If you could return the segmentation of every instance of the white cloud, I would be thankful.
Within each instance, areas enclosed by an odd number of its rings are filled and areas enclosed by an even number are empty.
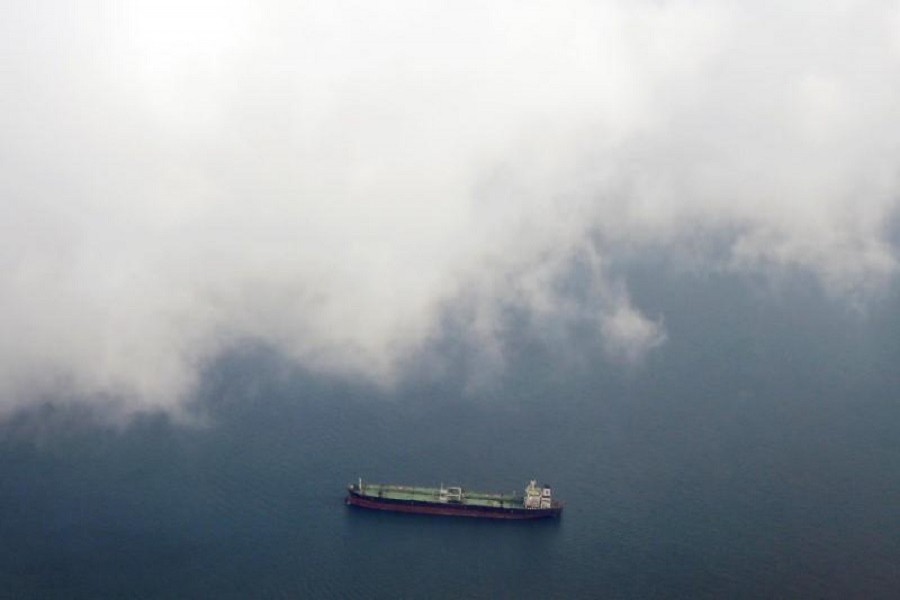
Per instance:
[[[630,305],[626,300],[603,315],[601,322],[601,329],[606,350],[610,356],[618,361],[633,364],[642,359],[647,352],[665,343],[666,335],[661,321],[651,321]]]
[[[311,367],[392,379],[403,357],[438,335],[442,313],[459,298],[477,298],[471,335],[490,339],[499,306],[511,303],[540,314],[580,317],[556,286],[574,261],[593,255],[598,332],[613,357],[634,360],[666,339],[661,320],[648,320],[598,265],[615,263],[620,252],[656,248],[736,270],[791,266],[814,271],[835,293],[863,294],[895,275],[896,251],[885,238],[885,226],[897,207],[900,149],[900,93],[897,12],[889,3],[538,2],[518,3],[264,3],[7,3],[0,18],[0,211],[0,327],[0,404],[7,410],[60,389],[117,399],[127,408],[176,407],[195,381],[198,366],[244,338],[264,339]],[[728,256],[697,254],[697,233],[722,232],[732,245]]]

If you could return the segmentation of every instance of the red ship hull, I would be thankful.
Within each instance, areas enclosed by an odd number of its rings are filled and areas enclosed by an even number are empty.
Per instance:
[[[541,519],[559,517],[562,510],[561,506],[543,509],[527,509],[523,508],[505,509],[491,509],[461,504],[457,505],[414,502],[401,502],[365,497],[351,491],[346,499],[346,504],[358,507],[377,510],[417,514],[512,520],[518,520]]]

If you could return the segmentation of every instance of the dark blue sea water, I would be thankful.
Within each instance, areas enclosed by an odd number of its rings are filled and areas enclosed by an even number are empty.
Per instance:
[[[194,407],[206,425],[180,426],[159,415],[144,415],[122,430],[97,425],[83,409],[43,406],[0,425],[0,596],[13,598],[182,597],[435,598],[894,598],[900,591],[900,293],[875,300],[863,315],[823,296],[810,281],[775,290],[736,278],[688,279],[637,272],[630,281],[637,305],[664,318],[670,340],[637,369],[607,362],[595,334],[576,324],[555,339],[510,315],[506,371],[493,380],[475,377],[464,344],[437,348],[447,368],[433,371],[434,355],[412,369],[422,372],[393,390],[302,371],[262,349],[238,351],[210,366]],[[344,506],[344,487],[359,476],[374,481],[423,484],[459,483],[474,489],[513,491],[534,477],[549,482],[568,506],[560,522],[503,523],[372,513]]]

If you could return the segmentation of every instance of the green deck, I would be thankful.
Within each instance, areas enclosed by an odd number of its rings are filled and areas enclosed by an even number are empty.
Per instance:
[[[364,483],[362,489],[362,495],[373,498],[440,503],[440,488],[417,487],[379,484]],[[499,508],[523,508],[523,497],[515,494],[494,494],[470,491],[463,489],[463,505]],[[451,504],[460,504],[453,501]]]

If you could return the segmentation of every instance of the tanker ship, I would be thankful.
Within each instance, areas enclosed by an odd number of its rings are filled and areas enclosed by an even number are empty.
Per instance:
[[[560,517],[564,504],[552,498],[551,486],[540,485],[533,479],[521,494],[501,494],[470,491],[459,487],[419,487],[365,483],[360,478],[357,483],[348,485],[346,504],[370,509],[408,513],[500,519],[534,519]]]

